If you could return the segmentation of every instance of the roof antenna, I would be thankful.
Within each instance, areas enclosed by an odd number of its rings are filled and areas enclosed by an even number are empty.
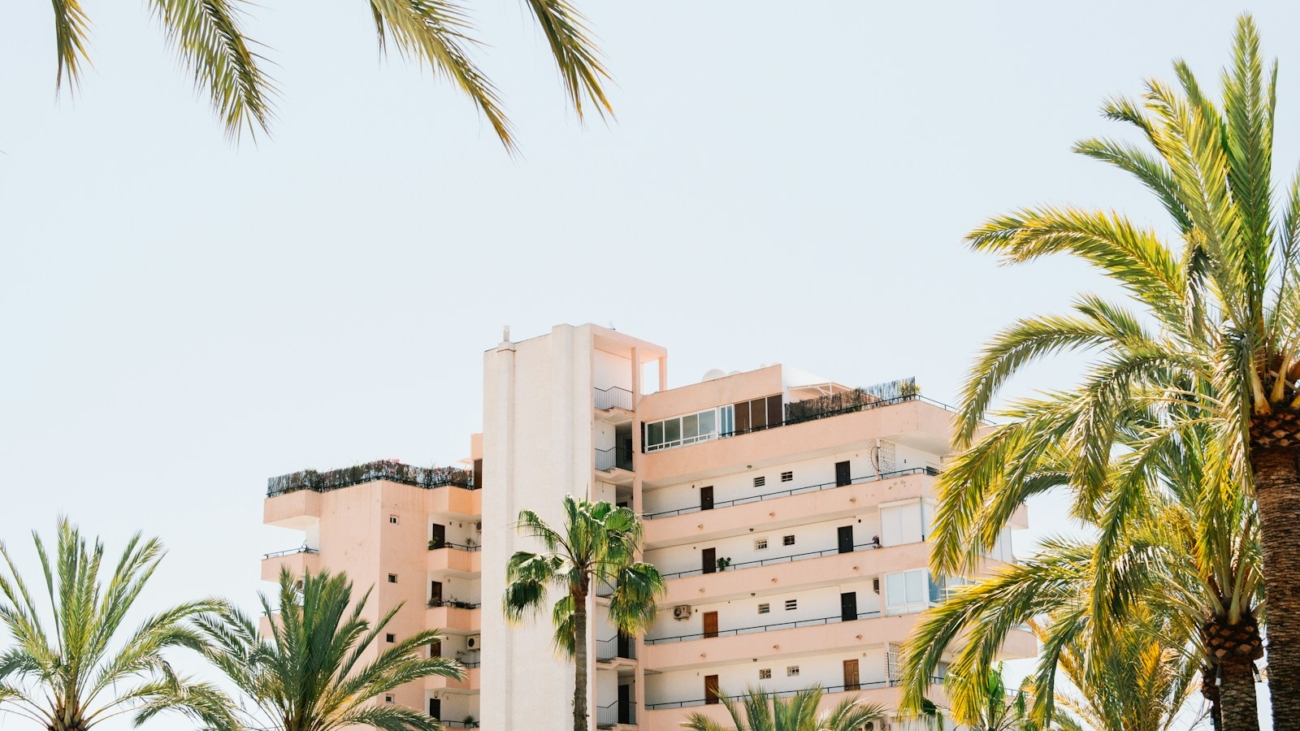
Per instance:
[[[502,335],[503,342],[510,342],[510,328],[508,324],[503,327],[503,337]]]

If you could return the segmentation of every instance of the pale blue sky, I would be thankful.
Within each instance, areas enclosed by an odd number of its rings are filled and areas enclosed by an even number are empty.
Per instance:
[[[142,2],[91,2],[93,67],[77,99],[54,95],[54,39],[48,2],[21,0],[0,7],[0,536],[29,558],[29,529],[48,531],[61,510],[117,546],[136,527],[161,536],[172,549],[149,600],[160,603],[213,592],[252,603],[261,553],[297,544],[294,535],[260,526],[265,477],[307,467],[328,468],[376,458],[447,463],[468,453],[468,433],[480,429],[481,354],[509,323],[516,338],[538,335],[557,322],[608,324],[670,348],[672,386],[695,382],[709,367],[743,370],[778,361],[857,385],[915,374],[929,396],[950,402],[980,341],[1019,315],[1061,310],[1075,291],[1103,286],[1078,265],[1048,262],[1008,271],[963,249],[961,237],[984,218],[1016,206],[1043,203],[1110,204],[1160,226],[1159,211],[1123,176],[1068,152],[1077,138],[1123,132],[1095,113],[1104,96],[1134,92],[1181,54],[1210,83],[1227,57],[1235,3],[957,3],[583,2],[608,56],[618,121],[581,127],[567,109],[543,43],[516,1],[474,3],[486,47],[480,57],[505,94],[524,155],[511,160],[457,92],[400,60],[379,60],[365,2],[261,3],[246,25],[268,50],[283,97],[273,139],[232,146],[167,51]],[[1269,53],[1282,60],[1277,168],[1286,175],[1296,162],[1300,56],[1293,49],[1300,8],[1270,1],[1253,5]],[[1016,392],[1068,378],[1076,364],[1046,366],[1015,384]],[[1034,505],[1034,536],[1057,528],[1064,515],[1049,499]]]

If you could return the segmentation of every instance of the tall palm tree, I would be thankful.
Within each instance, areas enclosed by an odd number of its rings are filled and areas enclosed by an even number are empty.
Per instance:
[[[812,686],[785,698],[760,688],[750,688],[740,703],[725,696],[719,698],[732,719],[735,731],[859,731],[869,723],[883,720],[885,716],[883,706],[860,703],[857,697],[846,698],[827,713],[818,714],[818,707],[825,691],[819,686]],[[692,731],[727,731],[727,727],[700,713],[692,713],[681,726]]]
[[[229,136],[269,131],[278,90],[263,68],[266,63],[259,44],[248,36],[244,28],[245,11],[254,5],[248,0],[148,0],[147,4],[188,73],[193,76],[196,86],[206,92]],[[391,40],[402,57],[412,57],[462,90],[488,121],[505,148],[515,150],[512,126],[502,107],[499,91],[472,58],[472,50],[480,44],[473,36],[469,11],[460,0],[369,0],[380,50],[386,51]],[[589,106],[602,116],[612,111],[602,86],[610,78],[584,19],[571,0],[523,0],[546,39],[573,108],[581,120]],[[53,0],[57,53],[56,87],[79,85],[84,67],[89,63],[88,41],[90,21],[81,0]]]
[[[969,687],[973,692],[964,697],[968,703],[953,715],[955,720],[974,731],[1039,731],[1040,727],[1030,716],[1031,699],[1027,690],[1022,687],[1013,692],[1009,692],[1006,685],[1003,664],[998,664],[979,673]]]
[[[555,630],[553,645],[559,653],[575,661],[574,731],[587,731],[588,660],[590,640],[587,603],[593,591],[602,586],[611,586],[609,620],[623,635],[636,635],[653,624],[657,600],[666,593],[666,584],[653,565],[635,560],[642,545],[643,526],[631,510],[604,502],[591,502],[567,496],[563,500],[564,526],[558,531],[550,527],[534,511],[522,510],[517,524],[521,534],[541,539],[545,553],[516,552],[507,563],[507,585],[503,598],[503,610],[508,621],[519,622],[528,614],[542,613],[549,585],[561,593],[551,612]]]
[[[1076,256],[1098,267],[1127,292],[1138,312],[1094,296],[1082,297],[1072,316],[1025,318],[995,337],[979,358],[962,393],[958,440],[969,445],[981,432],[981,422],[1005,381],[1032,361],[1070,350],[1099,352],[1103,355],[1071,397],[1050,406],[1032,403],[1021,409],[1030,425],[1022,429],[994,429],[984,438],[983,465],[968,470],[969,482],[948,481],[936,520],[933,569],[955,571],[989,542],[987,531],[971,532],[980,505],[1007,508],[1030,493],[997,495],[1006,485],[999,463],[1015,471],[1024,457],[1060,444],[1080,456],[1068,477],[1081,496],[1075,511],[1086,518],[1104,494],[1106,465],[1120,432],[1115,425],[1133,405],[1166,408],[1160,425],[1149,433],[1149,447],[1158,452],[1169,442],[1190,438],[1189,428],[1205,427],[1209,469],[1231,472],[1257,504],[1269,613],[1269,675],[1275,729],[1300,730],[1300,581],[1300,534],[1292,527],[1300,509],[1300,389],[1300,296],[1297,251],[1300,246],[1300,176],[1289,186],[1280,215],[1275,217],[1271,197],[1276,65],[1265,74],[1254,21],[1242,15],[1235,36],[1233,62],[1224,73],[1222,109],[1206,96],[1187,64],[1176,61],[1177,86],[1148,80],[1142,102],[1117,97],[1102,108],[1107,117],[1136,126],[1154,154],[1130,143],[1102,139],[1080,142],[1075,150],[1128,171],[1158,198],[1177,232],[1177,244],[1167,244],[1156,231],[1136,225],[1120,213],[1048,207],[1018,211],[989,221],[968,237],[973,248],[1000,254],[1006,262],[1022,262],[1058,252]],[[1252,654],[1259,638],[1248,633],[1221,637],[1230,655]],[[1111,520],[1122,525],[1122,501]]]
[[[225,727],[230,720],[229,699],[214,687],[177,674],[165,656],[167,650],[178,647],[200,649],[203,637],[186,625],[186,619],[218,605],[212,600],[180,604],[145,619],[133,632],[122,626],[165,552],[156,538],[143,542],[139,533],[131,538],[106,582],[100,577],[105,548],[97,539],[92,546],[66,518],[59,519],[54,557],[49,555],[38,533],[33,535],[43,574],[44,592],[50,603],[48,614],[41,612],[3,542],[0,551],[6,565],[0,575],[0,620],[14,643],[0,655],[0,710],[29,720],[48,731],[87,731],[110,719],[130,714],[138,724],[165,711],[177,711],[208,726]]]
[[[271,637],[263,638],[253,620],[233,606],[224,605],[217,611],[202,615],[194,620],[210,640],[206,656],[250,700],[251,708],[241,709],[234,730],[257,729],[264,731],[333,731],[365,725],[386,731],[439,731],[441,724],[420,710],[396,704],[378,703],[374,700],[399,686],[433,676],[461,679],[463,670],[453,659],[427,655],[428,646],[443,639],[436,630],[417,632],[380,651],[375,643],[402,606],[400,602],[372,624],[363,616],[370,591],[352,603],[353,586],[344,573],[305,573],[299,585],[285,568],[279,576],[279,607],[277,612],[265,595],[261,595],[262,613],[270,619]]]

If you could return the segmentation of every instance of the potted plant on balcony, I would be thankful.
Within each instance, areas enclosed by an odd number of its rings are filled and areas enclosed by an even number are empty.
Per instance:
[[[463,723],[466,728],[478,728],[478,723],[473,715],[468,715],[464,718]]]
[[[725,571],[732,563],[732,559],[729,557],[720,557],[716,559],[717,570],[720,572]]]
[[[445,538],[441,537],[437,537],[430,540],[428,544],[428,549],[431,550],[442,549],[445,545]]]

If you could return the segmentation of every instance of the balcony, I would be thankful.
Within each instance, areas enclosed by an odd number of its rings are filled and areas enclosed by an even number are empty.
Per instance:
[[[740,535],[751,531],[775,529],[814,521],[833,520],[861,514],[865,508],[885,502],[924,496],[931,493],[938,470],[926,466],[854,479],[847,485],[828,482],[715,503],[711,510],[702,510],[697,506],[646,514],[645,533],[647,548],[657,548]]]
[[[436,549],[431,541],[427,561],[427,571],[446,573],[457,576],[471,577],[481,574],[481,546],[472,546],[449,543],[444,543]]]
[[[275,582],[279,580],[282,569],[287,569],[292,576],[301,577],[309,571],[313,573],[319,573],[321,569],[319,551],[316,549],[304,547],[267,554],[263,557],[261,571],[262,580]]]
[[[951,451],[950,435],[952,414],[943,406],[918,397],[881,402],[879,406],[830,413],[780,426],[769,425],[761,431],[705,441],[686,447],[650,452],[645,455],[643,475],[648,489],[702,479],[734,469],[736,465],[752,465],[759,468],[870,447],[883,437],[934,454],[945,454]]]
[[[877,612],[862,613],[859,620],[845,622],[839,617],[809,620],[770,626],[770,630],[755,627],[719,632],[717,636],[689,635],[682,638],[663,638],[645,646],[645,665],[661,672],[751,662],[755,658],[779,656],[794,657],[841,651],[846,648],[906,641],[920,614],[882,616]]]
[[[440,602],[426,609],[425,628],[441,630],[446,634],[473,634],[481,631],[481,607],[477,605],[457,606],[444,602]]]
[[[605,664],[616,664],[621,660],[632,662],[636,659],[636,644],[634,639],[622,636],[615,637],[603,640],[597,640],[595,644],[595,653],[597,662]]]
[[[733,565],[725,571],[703,574],[701,570],[688,571],[666,574],[668,594],[663,603],[668,605],[726,601],[749,596],[754,592],[769,593],[799,588],[814,588],[841,584],[847,579],[871,577],[886,573],[927,566],[930,545],[919,542],[875,549],[874,544],[858,545],[853,552],[841,553],[832,549]]]
[[[630,390],[619,387],[611,387],[604,389],[594,388],[594,407],[597,411],[606,412],[625,412],[628,416],[628,421],[634,407],[633,400],[633,394]]]
[[[425,679],[425,690],[430,691],[475,692],[481,690],[481,670],[476,667],[463,669],[464,677],[460,680],[439,676],[430,676]]]
[[[635,702],[620,703],[616,701],[606,706],[600,706],[596,708],[596,723],[598,729],[614,729],[620,727],[635,727],[637,723],[637,706]]]
[[[616,485],[631,485],[633,478],[632,450],[620,447],[612,447],[608,449],[596,449],[594,456],[595,469],[604,474],[604,479]]]

